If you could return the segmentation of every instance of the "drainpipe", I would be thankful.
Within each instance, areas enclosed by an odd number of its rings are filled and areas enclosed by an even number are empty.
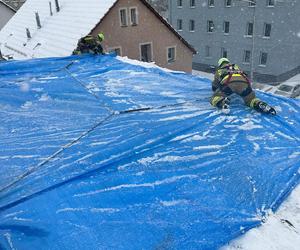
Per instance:
[[[171,12],[172,8],[172,0],[169,0],[168,2],[169,16],[169,23],[172,24],[172,16]]]
[[[258,6],[254,6],[253,9],[253,28],[252,45],[251,61],[250,76],[250,77],[253,83],[254,79],[254,58],[255,50],[254,52],[255,48],[255,39],[256,23],[256,18],[255,11],[257,7]]]

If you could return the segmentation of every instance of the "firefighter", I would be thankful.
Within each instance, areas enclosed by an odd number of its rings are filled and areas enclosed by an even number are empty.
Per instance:
[[[73,51],[73,55],[90,54],[103,54],[103,48],[101,44],[101,43],[104,39],[104,34],[102,33],[100,33],[95,37],[91,35],[88,35],[84,37],[83,37],[78,41],[77,48]]]
[[[230,101],[229,96],[234,93],[242,97],[246,105],[260,112],[265,113],[276,114],[276,110],[272,107],[266,103],[257,98],[252,88],[249,80],[246,74],[235,64],[231,64],[227,58],[221,58],[218,62],[218,67],[215,73],[214,79],[212,83],[213,96],[211,98],[210,103],[214,106],[220,108],[226,112],[229,108]]]

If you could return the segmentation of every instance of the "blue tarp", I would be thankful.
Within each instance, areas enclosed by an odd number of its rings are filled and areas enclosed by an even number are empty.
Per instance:
[[[182,73],[170,73],[157,68],[148,68],[123,62],[110,55],[97,57],[89,56],[45,59],[0,63],[0,249],[216,249],[250,229],[260,225],[269,211],[275,211],[299,181],[300,151],[300,105],[299,101],[257,92],[260,98],[265,100],[277,108],[279,114],[275,117],[261,114],[244,106],[239,97],[233,97],[230,115],[224,115],[209,105],[210,92],[210,80]]]

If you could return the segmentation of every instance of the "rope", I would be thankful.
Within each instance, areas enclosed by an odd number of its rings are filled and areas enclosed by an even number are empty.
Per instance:
[[[98,100],[102,103],[103,107],[107,109],[110,113],[110,114],[83,133],[77,138],[63,146],[58,150],[36,166],[29,167],[29,169],[17,177],[11,182],[5,186],[0,189],[0,193],[5,191],[17,184],[24,179],[35,172],[55,158],[67,149],[71,147],[76,143],[99,127],[101,125],[110,119],[114,116],[146,111],[157,109],[161,109],[170,107],[181,106],[193,102],[193,101],[187,101],[179,103],[172,104],[168,104],[156,107],[147,107],[134,109],[130,109],[121,111],[116,111],[114,110],[100,99],[100,97],[94,93],[89,91],[89,90],[81,80],[77,78],[70,72],[68,68],[73,65],[73,61],[60,70],[65,70],[71,77]],[[200,99],[196,99],[195,102],[200,101]]]
[[[65,145],[58,150],[46,159],[40,163],[36,166],[30,167],[27,171],[20,175],[13,181],[7,185],[0,189],[0,193],[10,188],[24,179],[28,176],[35,172],[43,166],[45,165],[55,158],[64,151],[72,146],[84,137],[86,136],[95,130],[95,129],[114,116],[114,114],[111,114],[96,124],[88,130],[82,133],[79,137]]]
[[[68,68],[73,64],[73,62],[71,63],[64,68],[65,71],[76,81],[85,89],[89,92],[88,93],[92,94],[100,103],[101,101],[102,106],[110,112],[113,113],[115,113],[115,111],[109,106],[101,100],[99,96],[95,93],[89,90],[84,83],[84,82],[79,79],[72,74]]]

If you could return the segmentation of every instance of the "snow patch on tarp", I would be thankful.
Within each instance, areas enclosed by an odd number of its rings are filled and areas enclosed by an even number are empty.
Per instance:
[[[244,106],[240,98],[233,98],[230,115],[225,116],[208,104],[211,93],[209,80],[191,75],[164,71],[159,68],[130,64],[108,55],[97,57],[90,56],[80,57],[53,58],[0,64],[0,167],[0,249],[194,249],[216,249],[250,229],[261,224],[270,211],[275,211],[299,181],[300,151],[300,102],[258,92],[259,97],[277,107],[279,114],[275,117],[260,114]]]

